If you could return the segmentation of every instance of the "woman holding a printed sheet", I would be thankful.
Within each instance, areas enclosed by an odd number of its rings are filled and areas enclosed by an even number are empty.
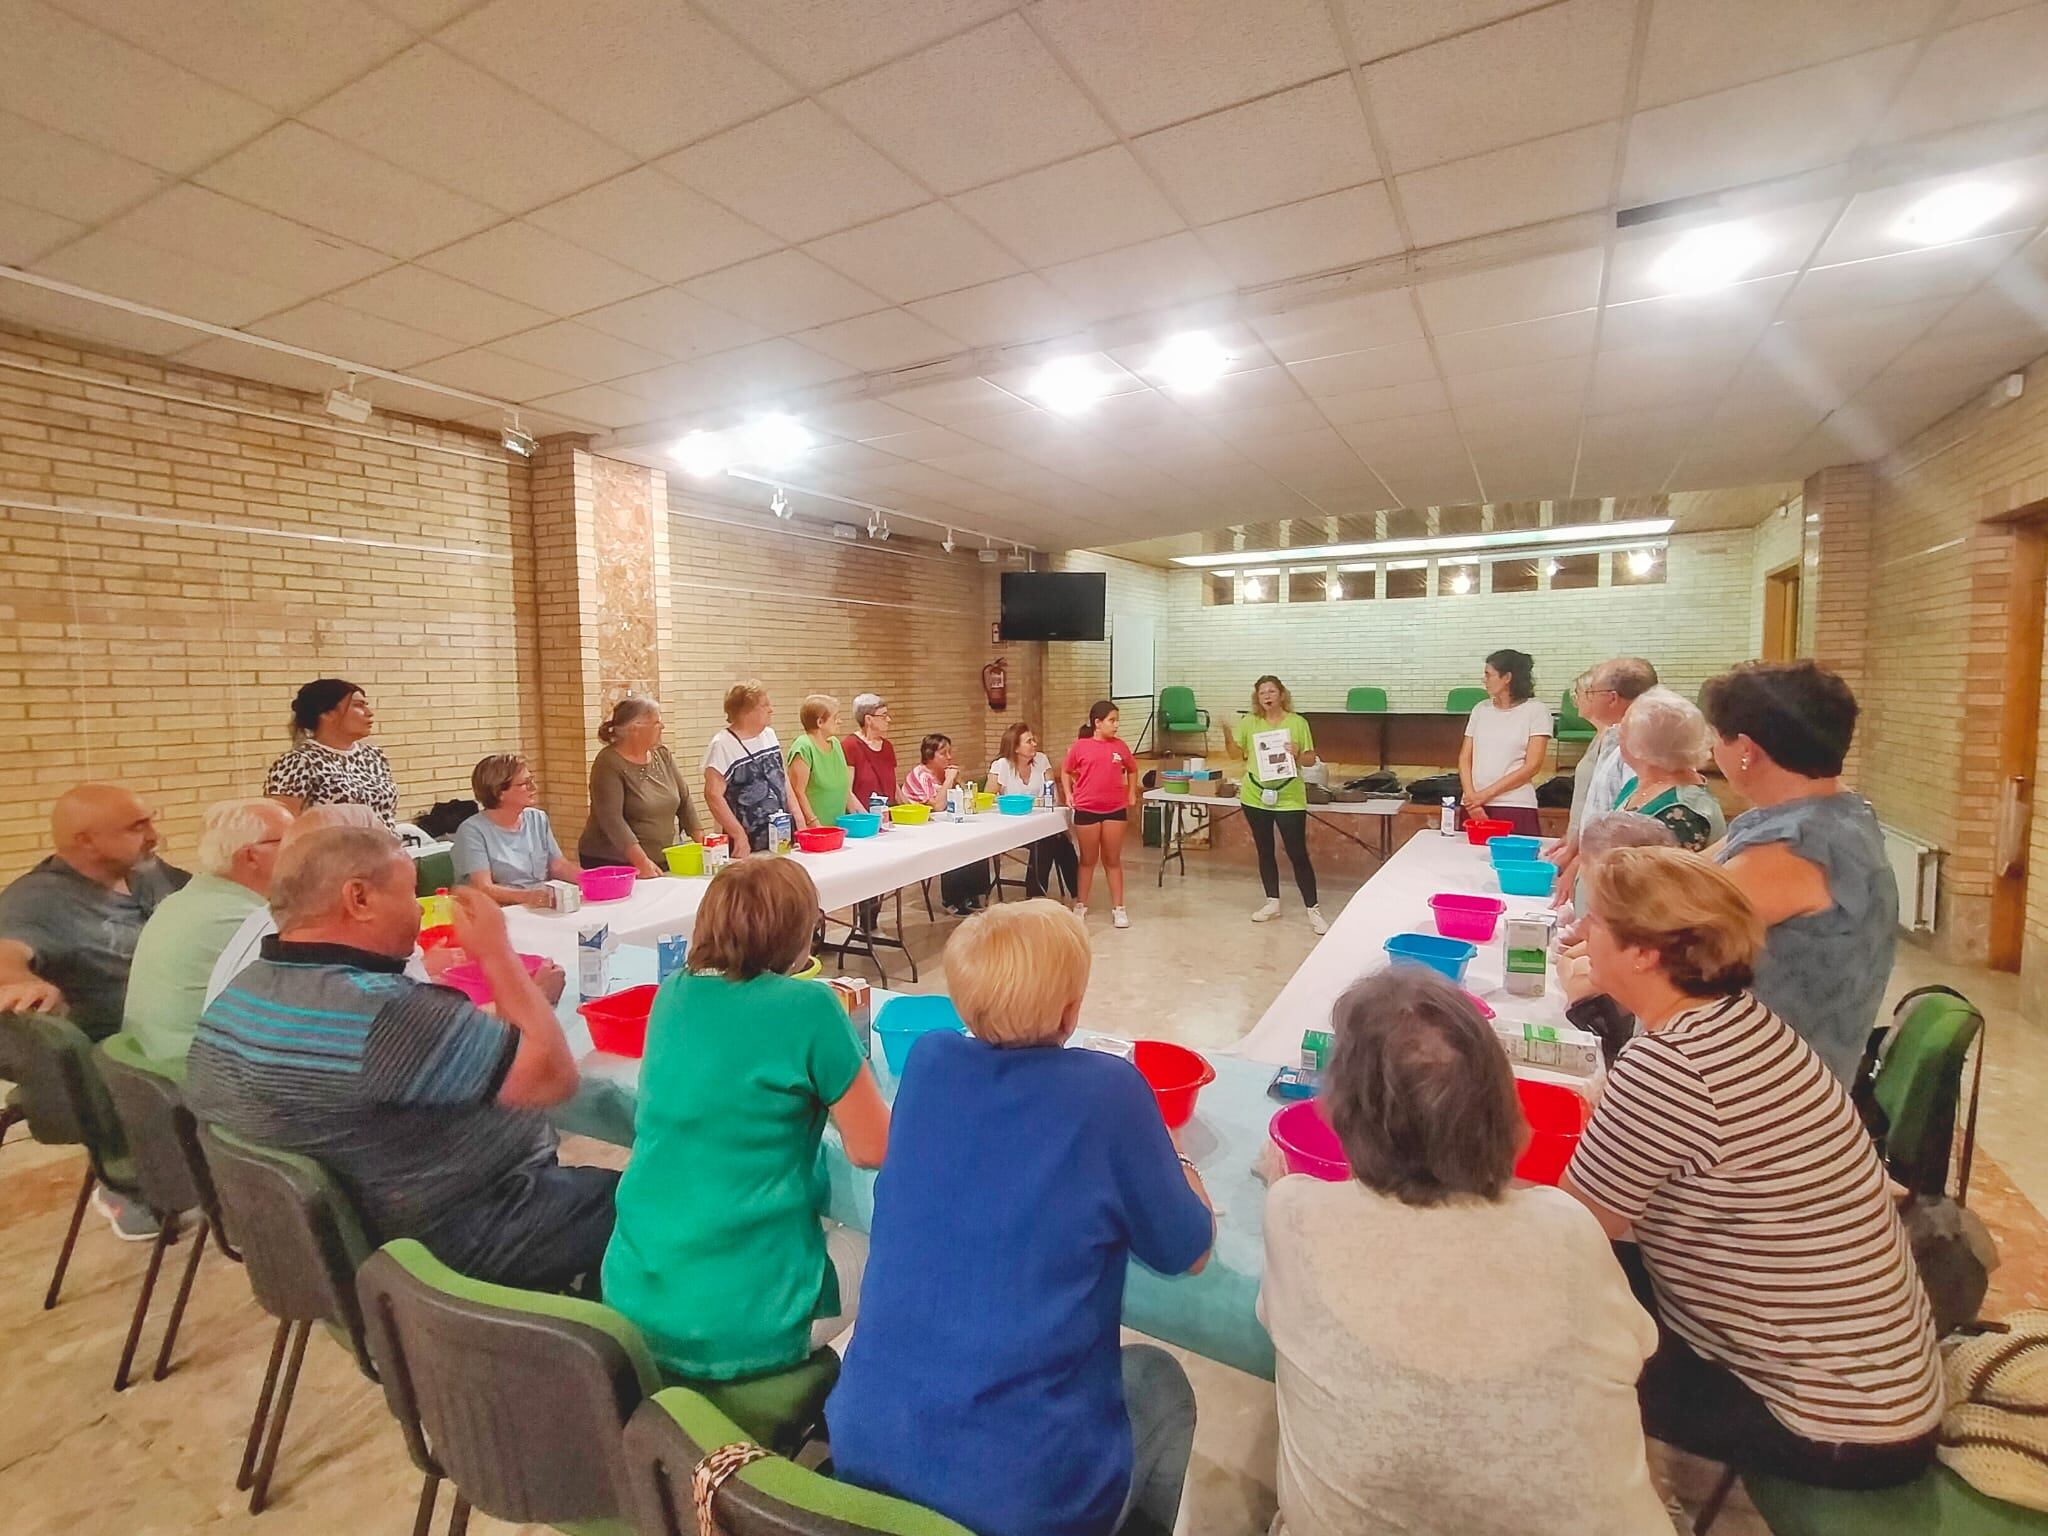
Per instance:
[[[1276,830],[1285,847],[1312,928],[1320,935],[1329,929],[1319,909],[1316,879],[1307,848],[1308,801],[1300,770],[1319,761],[1307,721],[1293,711],[1289,690],[1275,675],[1261,676],[1254,685],[1251,712],[1240,719],[1230,739],[1237,755],[1246,759],[1240,801],[1256,847],[1265,901],[1252,915],[1253,922],[1266,922],[1279,915],[1279,875],[1274,843]]]

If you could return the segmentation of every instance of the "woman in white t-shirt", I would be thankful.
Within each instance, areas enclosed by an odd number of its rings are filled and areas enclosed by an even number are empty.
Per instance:
[[[1533,783],[1543,767],[1553,729],[1550,708],[1533,697],[1533,660],[1527,653],[1504,648],[1487,656],[1482,680],[1488,697],[1472,710],[1460,752],[1459,771],[1463,789],[1462,804],[1467,818],[1481,817],[1510,823],[1515,834],[1539,835],[1538,804]]]
[[[1055,799],[1059,796],[1058,780],[1031,726],[1021,721],[1010,724],[1001,739],[998,755],[989,768],[990,787],[1000,794],[1027,794],[1042,803],[1047,783],[1053,784]],[[1047,895],[1052,870],[1057,869],[1070,897],[1078,888],[1078,856],[1071,835],[1063,832],[1043,838],[1029,845],[1026,880],[1027,896],[1034,899]]]
[[[706,752],[703,769],[706,802],[716,822],[730,839],[733,858],[770,850],[770,820],[778,810],[789,814],[792,827],[803,824],[788,778],[779,740],[771,727],[774,707],[765,687],[758,680],[732,685],[723,702],[728,726],[715,735]]]

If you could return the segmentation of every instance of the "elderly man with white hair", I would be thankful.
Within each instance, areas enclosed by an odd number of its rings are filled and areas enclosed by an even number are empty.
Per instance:
[[[197,871],[185,887],[163,900],[144,926],[135,946],[122,1028],[148,1056],[169,1066],[183,1063],[208,996],[208,981],[216,962],[251,915],[264,910],[280,844],[293,820],[290,810],[268,798],[217,803],[205,813],[196,852]]]
[[[203,1014],[187,1060],[186,1102],[198,1118],[266,1146],[315,1158],[351,1198],[372,1242],[415,1237],[453,1268],[477,1279],[535,1289],[559,1289],[598,1268],[612,1229],[616,1171],[560,1165],[545,1110],[570,1099],[579,1084],[576,1064],[549,1002],[513,951],[500,907],[474,887],[453,893],[456,940],[481,967],[494,995],[495,1018],[454,989],[414,981],[403,973],[420,928],[413,867],[395,838],[381,829],[336,826],[289,838],[279,854],[269,901],[279,930]]]

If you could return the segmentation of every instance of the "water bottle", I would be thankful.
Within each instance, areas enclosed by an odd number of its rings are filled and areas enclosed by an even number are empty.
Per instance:
[[[1053,782],[1049,777],[1042,786],[1041,797],[1041,807],[1046,810],[1053,810],[1057,808],[1056,788]]]
[[[1455,796],[1443,797],[1440,815],[1440,836],[1453,837],[1457,835],[1458,827],[1458,803]]]

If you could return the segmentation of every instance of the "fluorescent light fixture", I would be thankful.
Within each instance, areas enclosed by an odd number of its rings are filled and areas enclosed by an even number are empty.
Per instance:
[[[1679,237],[1651,269],[1650,278],[1663,289],[1676,293],[1703,292],[1727,286],[1742,278],[1764,256],[1765,244],[1758,232],[1747,223],[1732,222],[1695,229]]]
[[[1470,572],[1463,568],[1457,568],[1451,578],[1449,585],[1452,592],[1459,595],[1469,594],[1473,588],[1473,580]]]
[[[1891,230],[1896,237],[1921,246],[1941,245],[1968,238],[2009,208],[2017,200],[2017,192],[2008,186],[1985,182],[1962,182],[1935,189],[1912,204]]]
[[[771,413],[752,419],[736,431],[736,456],[739,461],[770,469],[786,468],[795,463],[813,445],[813,435],[794,418],[784,413]]]
[[[1164,342],[1152,359],[1150,371],[1167,388],[1178,393],[1200,393],[1212,388],[1228,367],[1232,357],[1207,331],[1190,331],[1177,334]]]
[[[699,478],[713,478],[726,472],[733,463],[733,446],[727,434],[699,429],[691,432],[671,447],[671,455],[688,475]]]
[[[1087,409],[1108,392],[1111,381],[1098,371],[1086,357],[1069,356],[1050,360],[1039,369],[1026,388],[1049,408],[1063,414],[1076,413]]]
[[[1657,552],[1650,549],[1637,549],[1629,552],[1626,557],[1627,570],[1633,576],[1640,578],[1648,575],[1656,566],[1658,562]]]
[[[1461,535],[1444,535],[1295,548],[1177,556],[1172,561],[1181,566],[1206,567],[1275,561],[1293,564],[1364,557],[1379,558],[1408,555],[1489,554],[1510,551],[1531,551],[1553,545],[1596,543],[1638,544],[1665,536],[1674,524],[1668,517]]]

